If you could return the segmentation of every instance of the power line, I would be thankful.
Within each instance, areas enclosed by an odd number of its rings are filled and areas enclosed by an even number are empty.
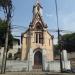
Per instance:
[[[11,25],[11,28],[9,29],[14,30],[20,30],[21,31],[29,29],[28,28],[28,27],[17,25]],[[63,29],[59,29],[60,32],[65,33],[74,33],[75,31],[72,31]],[[49,32],[53,32],[54,33],[58,32],[58,29],[48,29]],[[4,27],[0,27],[0,29],[4,29],[6,28],[6,26],[3,28]],[[58,25],[58,18],[57,20],[57,27]],[[59,27],[58,26],[58,28],[59,28]]]

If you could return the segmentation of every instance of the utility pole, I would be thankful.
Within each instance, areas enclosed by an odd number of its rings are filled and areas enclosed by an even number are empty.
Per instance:
[[[61,40],[60,31],[58,27],[58,44],[59,48],[57,49],[59,49],[60,57],[60,70],[62,73],[62,61],[61,50],[62,52],[61,44]]]
[[[57,0],[55,0],[56,13],[57,22],[58,34],[58,43],[60,55],[60,70],[62,73],[62,62],[61,53],[62,49],[61,48],[61,41],[60,37],[61,39],[60,34],[59,26],[58,17],[58,11],[57,7],[58,9],[57,4]]]
[[[8,42],[10,29],[10,25],[11,23],[10,24],[11,20],[12,7],[12,1],[10,0],[6,0],[8,1],[4,2],[5,0],[3,2],[3,8],[5,15],[7,27],[5,40],[5,44],[4,49],[2,62],[1,70],[1,74],[5,73],[6,67],[7,54],[8,48]]]

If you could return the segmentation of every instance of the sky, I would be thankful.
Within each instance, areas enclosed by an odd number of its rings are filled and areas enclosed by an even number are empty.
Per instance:
[[[36,0],[13,0],[13,4],[14,8],[13,7],[14,11],[13,12],[12,25],[16,25],[20,27],[16,28],[15,28],[12,30],[12,34],[15,35],[21,35],[21,33],[25,31],[29,25],[32,20],[33,12],[32,14],[33,5],[35,4]],[[58,10],[58,14],[59,24],[59,28],[64,30],[75,31],[75,0],[57,0]],[[55,2],[55,0],[40,0],[40,4],[42,5],[43,9],[43,18],[44,22],[48,25],[48,29],[57,29],[56,18]],[[54,42],[56,43],[57,39],[56,38]],[[1,17],[3,14],[0,14]],[[54,33],[51,34],[54,35]]]

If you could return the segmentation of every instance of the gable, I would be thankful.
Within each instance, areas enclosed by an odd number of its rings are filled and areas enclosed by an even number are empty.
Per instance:
[[[38,27],[38,26],[43,28],[44,26],[45,28],[45,25],[43,21],[42,16],[41,17],[38,13],[33,17],[32,24],[32,28]]]
[[[52,35],[47,31],[48,35],[53,39],[54,36]]]

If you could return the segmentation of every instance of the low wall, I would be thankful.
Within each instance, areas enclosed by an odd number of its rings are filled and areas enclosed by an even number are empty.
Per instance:
[[[60,62],[58,61],[50,61],[52,62],[48,62],[49,70],[50,71],[51,71],[54,72],[52,71],[56,72],[60,72]]]
[[[14,72],[12,71],[17,72],[18,71],[19,72],[32,71],[33,71],[32,67],[31,62],[26,61],[12,60],[8,60],[6,64],[6,71],[9,71]],[[57,72],[60,72],[60,61],[48,61],[50,62],[46,62],[43,66],[43,71]],[[63,65],[63,70],[71,70],[70,61],[63,61],[62,64],[63,64],[62,67]],[[0,63],[0,65],[1,65],[1,64]]]
[[[60,72],[60,61],[50,61],[45,63],[45,67],[44,70],[47,71],[56,72]],[[70,61],[62,61],[63,72],[65,70],[71,70],[71,68]]]
[[[23,61],[13,60],[9,60],[11,61],[7,61],[6,67],[6,71],[28,71],[28,61]]]
[[[71,70],[71,65],[70,61],[62,61],[63,65],[62,63],[63,67],[63,70]]]

